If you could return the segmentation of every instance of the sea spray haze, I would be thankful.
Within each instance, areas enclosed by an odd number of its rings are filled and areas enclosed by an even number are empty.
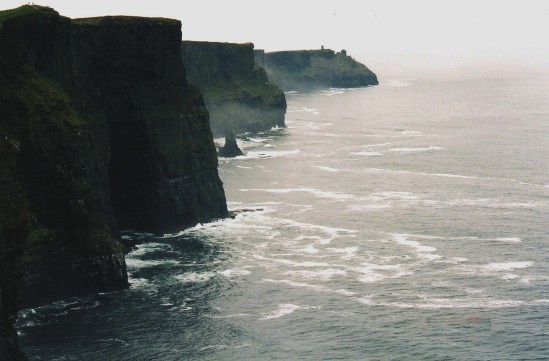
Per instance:
[[[277,84],[269,80],[265,71],[254,59],[254,45],[250,43],[239,44],[207,42],[183,41],[181,49],[184,63],[189,81],[197,87],[204,96],[205,102],[209,112],[212,132],[215,136],[223,136],[230,132],[236,133],[253,132],[268,130],[274,127],[285,127],[284,119],[286,108],[286,102],[284,94]]]
[[[233,360],[296,359],[308,360],[331,359],[533,360],[546,358],[549,298],[547,224],[549,218],[548,127],[549,107],[545,95],[549,90],[549,74],[518,67],[502,74],[484,68],[477,72],[455,72],[398,77],[384,76],[380,86],[357,89],[328,89],[311,94],[295,93],[288,95],[287,129],[269,131],[238,140],[246,156],[220,160],[220,172],[235,218],[203,225],[162,237],[141,236],[145,243],[127,257],[131,288],[125,292],[102,295],[20,312],[18,327],[23,348],[32,359],[55,357],[97,359]]]

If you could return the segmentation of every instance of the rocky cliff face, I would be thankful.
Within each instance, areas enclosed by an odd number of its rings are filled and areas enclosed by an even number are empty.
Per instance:
[[[14,171],[19,153],[19,141],[0,127],[0,253],[0,361],[24,359],[17,349],[16,334],[13,326],[16,316],[17,309],[18,281],[21,276],[21,262],[23,250],[21,240],[25,238],[27,233],[28,215],[28,206],[20,184]]]
[[[199,92],[187,84],[185,70],[181,62],[181,25],[179,21],[163,19],[144,19],[125,17],[107,17],[95,19],[82,19],[74,21],[75,52],[79,55],[76,73],[88,74],[80,83],[84,89],[93,89],[93,94],[82,101],[90,108],[99,110],[105,118],[109,128],[111,152],[109,167],[110,193],[115,214],[122,227],[157,232],[164,232],[225,216],[227,212],[223,189],[217,173],[217,159],[206,108]],[[86,91],[77,91],[78,94],[90,94]]]
[[[209,113],[212,131],[216,136],[223,136],[228,132],[242,133],[248,131],[255,131],[268,130],[274,127],[285,127],[284,120],[286,108],[286,102],[283,92],[269,80],[263,69],[255,63],[253,49],[254,45],[250,43],[242,44],[184,41],[182,47],[182,55],[188,78],[190,82],[198,87],[204,96]]]
[[[200,93],[187,83],[180,56],[181,40],[180,22],[175,20],[117,17],[71,20],[48,8],[26,6],[0,13],[0,152],[1,166],[0,211],[0,291],[0,355],[17,354],[13,326],[18,286],[23,306],[34,305],[65,297],[103,290],[112,290],[127,286],[126,268],[118,232],[120,228],[154,232],[164,232],[227,215],[225,196],[217,171],[217,157],[208,121],[208,114]]]
[[[286,91],[291,90],[301,90],[328,87],[337,87],[342,88],[378,85],[377,76],[364,65],[356,61],[343,50],[337,53],[329,49],[316,50],[285,51],[266,53],[262,51],[256,51],[256,59],[265,69],[270,79]]]

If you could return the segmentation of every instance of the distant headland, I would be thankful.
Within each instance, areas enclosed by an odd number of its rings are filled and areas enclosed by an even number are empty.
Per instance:
[[[262,50],[255,50],[256,62],[265,69],[271,81],[277,84],[285,91],[321,88],[328,87],[348,88],[379,85],[377,77],[369,68],[350,57],[344,49],[339,52],[323,48],[314,50],[279,51],[266,53]]]

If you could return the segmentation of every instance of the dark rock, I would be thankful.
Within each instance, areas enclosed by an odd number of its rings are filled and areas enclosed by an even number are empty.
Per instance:
[[[20,360],[24,359],[17,346],[17,335],[13,326],[18,308],[17,298],[18,294],[18,285],[22,270],[21,265],[23,246],[21,240],[25,239],[29,214],[28,206],[16,173],[14,169],[19,155],[19,141],[11,134],[6,131],[4,127],[0,127],[0,254],[0,361]]]
[[[238,156],[243,155],[242,151],[240,149],[237,144],[237,142],[235,136],[233,132],[229,132],[225,137],[225,142],[224,146],[220,148],[218,154],[222,157],[234,157]]]
[[[182,55],[189,81],[199,88],[205,99],[206,105],[209,111],[212,131],[215,136],[222,136],[228,131],[239,133],[269,130],[274,127],[285,127],[284,119],[286,110],[286,102],[284,94],[276,84],[270,82],[263,68],[255,63],[254,58],[253,44],[249,43],[244,44],[184,41],[182,45]]]
[[[203,100],[199,92],[187,83],[181,59],[181,23],[175,20],[126,17],[111,17],[72,20],[61,16],[52,9],[30,5],[0,13],[0,205],[0,358],[19,359],[13,323],[18,306],[16,294],[21,293],[21,305],[36,305],[62,298],[128,287],[127,276],[119,228],[161,233],[228,216],[224,192],[217,171],[217,156]]]
[[[305,90],[330,87],[343,88],[378,85],[377,76],[364,65],[356,61],[343,50],[338,54],[329,49],[315,50],[283,51],[267,53],[260,51],[256,51],[256,60],[262,64],[270,79],[281,87],[284,91],[297,90]]]

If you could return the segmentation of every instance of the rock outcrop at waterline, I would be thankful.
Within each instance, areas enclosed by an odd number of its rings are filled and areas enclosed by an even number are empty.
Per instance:
[[[218,154],[222,157],[236,157],[244,154],[238,146],[235,136],[233,132],[229,132],[225,137],[225,142],[224,146],[220,148]]]
[[[281,87],[284,91],[313,89],[329,87],[344,88],[378,85],[377,76],[369,69],[349,56],[345,50],[337,53],[329,49],[314,50],[282,51],[265,53],[261,50],[256,50],[255,54],[257,63],[264,67],[270,79]]]
[[[65,297],[127,287],[127,274],[119,232],[120,228],[162,233],[228,215],[225,196],[217,171],[217,156],[203,100],[199,92],[187,83],[181,59],[181,23],[175,20],[127,17],[109,17],[73,20],[61,16],[52,9],[30,5],[0,13],[0,203],[0,355],[16,359],[18,354],[13,326],[19,291],[22,305],[34,305]]]
[[[284,119],[286,110],[286,102],[284,94],[276,84],[270,82],[263,68],[255,63],[252,43],[240,44],[228,43],[183,41],[182,55],[188,78],[191,83],[198,87],[204,98],[210,114],[210,120],[212,131],[215,136],[223,136],[230,131],[237,133],[252,132],[268,130],[274,127],[285,127]]]

